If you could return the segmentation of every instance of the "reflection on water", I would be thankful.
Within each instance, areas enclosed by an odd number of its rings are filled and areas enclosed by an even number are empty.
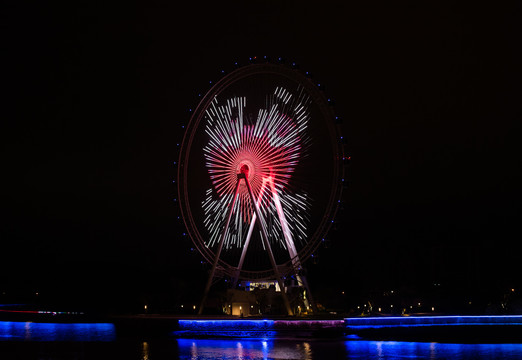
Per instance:
[[[0,321],[0,341],[11,341],[15,340],[30,341],[113,341],[115,338],[115,329],[113,324],[105,323],[44,323],[22,322]]]
[[[148,342],[143,342],[142,345],[142,360],[150,360],[149,353],[149,346]]]
[[[278,341],[273,339],[257,340],[192,340],[178,339],[179,358],[192,360],[207,359],[239,359],[243,360],[260,359],[409,359],[460,359],[465,360],[481,358],[494,359],[522,359],[522,344],[451,344],[383,341],[343,340]]]
[[[363,357],[379,359],[417,358],[434,359],[475,359],[479,358],[498,359],[522,359],[522,344],[458,344],[436,343],[408,342],[380,341],[346,341],[346,359]]]
[[[178,339],[179,355],[179,359],[189,359],[193,360],[200,359],[241,359],[245,360],[256,359],[312,359],[312,352],[310,343],[306,341],[279,341],[271,339],[246,340],[194,340]]]

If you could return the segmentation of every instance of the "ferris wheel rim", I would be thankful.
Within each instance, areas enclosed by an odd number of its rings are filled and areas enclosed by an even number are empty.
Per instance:
[[[323,219],[309,238],[310,240],[299,250],[298,255],[302,262],[306,262],[321,244],[322,240],[330,228],[338,209],[338,201],[341,197],[342,190],[341,181],[344,171],[342,164],[343,150],[339,140],[339,130],[335,122],[335,115],[332,108],[327,102],[324,95],[313,82],[299,71],[279,64],[263,63],[261,64],[252,64],[238,68],[226,75],[213,85],[203,97],[191,115],[181,146],[178,165],[178,186],[179,202],[184,223],[191,240],[205,260],[210,263],[215,260],[216,253],[205,244],[204,238],[199,231],[189,203],[189,192],[187,187],[188,169],[187,165],[195,135],[204,116],[205,110],[217,96],[234,83],[247,77],[262,74],[273,74],[283,76],[304,87],[307,92],[318,106],[322,115],[332,122],[327,124],[332,146],[332,152],[334,156],[334,163],[332,187]],[[261,276],[271,270],[242,270],[238,277],[245,279],[253,277],[257,274],[262,278],[267,278],[271,276]],[[217,265],[230,275],[235,270],[234,266],[219,258]],[[279,265],[282,269],[290,267],[291,259]]]

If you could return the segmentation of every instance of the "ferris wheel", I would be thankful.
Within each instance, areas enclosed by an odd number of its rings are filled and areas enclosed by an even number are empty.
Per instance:
[[[300,285],[308,286],[302,272],[302,264],[314,254],[332,224],[340,200],[343,177],[343,149],[336,119],[329,101],[324,95],[320,87],[302,72],[286,65],[265,62],[240,67],[222,78],[203,97],[191,117],[181,147],[178,172],[179,201],[183,218],[189,234],[197,249],[212,266],[200,312],[214,278],[228,276],[234,288],[239,280],[277,280],[280,289],[284,289],[284,277],[293,276]],[[282,294],[288,313],[292,313],[287,297],[282,290]]]

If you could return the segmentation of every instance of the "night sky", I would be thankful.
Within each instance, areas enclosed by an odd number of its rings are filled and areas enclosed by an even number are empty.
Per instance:
[[[187,238],[183,238],[176,199],[176,162],[182,130],[199,98],[220,75],[221,69],[232,70],[235,61],[246,65],[250,56],[282,57],[311,72],[335,101],[335,112],[344,119],[342,127],[351,164],[346,170],[350,185],[344,192],[342,210],[338,215],[329,248],[319,250],[317,264],[308,263],[311,285],[319,294],[344,291],[355,298],[371,291],[406,288],[421,293],[437,282],[451,294],[473,294],[487,299],[514,287],[522,292],[521,255],[515,248],[522,238],[521,146],[521,5],[508,3],[462,5],[414,2],[407,5],[348,2],[306,4],[300,1],[237,1],[193,2],[182,6],[176,1],[112,2],[4,2],[0,11],[1,34],[1,138],[0,303],[13,300],[36,301],[34,295],[62,303],[120,304],[129,308],[147,302],[168,308],[168,304],[199,298],[207,269]]]

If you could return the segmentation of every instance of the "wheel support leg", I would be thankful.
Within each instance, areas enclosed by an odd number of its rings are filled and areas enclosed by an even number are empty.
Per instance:
[[[235,289],[237,285],[244,261],[250,242],[253,231],[257,218],[256,212],[254,212],[249,228],[242,252],[235,274],[232,284],[233,288]],[[258,207],[262,199],[264,192],[266,188],[266,182],[264,179],[258,198],[257,202]]]
[[[269,256],[270,261],[274,271],[275,276],[280,288],[283,299],[288,315],[294,315],[292,310],[287,296],[285,290],[284,284],[278,270],[276,262],[268,239],[268,235],[266,229],[265,223],[261,213],[258,205],[253,194],[250,184],[247,177],[242,173],[237,176],[245,180],[245,181],[250,197],[252,203],[257,216],[257,220],[261,230],[262,239]]]
[[[204,307],[214,276],[222,249],[225,238],[227,233],[237,197],[240,183],[239,178],[235,188],[234,196],[228,213],[226,222],[219,241],[218,247],[212,267],[209,276],[200,305],[198,311],[198,315],[202,315]]]

